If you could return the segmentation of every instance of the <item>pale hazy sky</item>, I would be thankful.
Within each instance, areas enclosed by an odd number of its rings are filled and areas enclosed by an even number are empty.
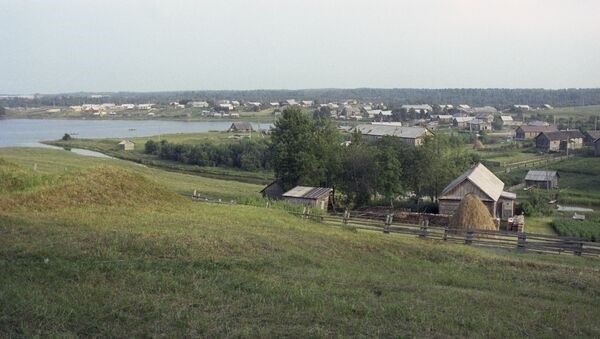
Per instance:
[[[534,87],[539,88],[600,87],[600,0],[427,0],[423,1],[381,0],[258,0],[136,1],[0,0],[0,93],[49,93],[83,91],[144,91],[222,89],[271,89],[385,87],[422,88],[495,87]]]

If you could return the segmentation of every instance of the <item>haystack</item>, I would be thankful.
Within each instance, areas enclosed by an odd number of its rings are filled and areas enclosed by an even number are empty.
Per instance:
[[[478,150],[483,150],[485,147],[483,143],[478,139],[476,140],[475,140],[474,144],[473,149]]]
[[[455,228],[465,229],[469,227],[487,230],[496,230],[496,226],[489,211],[479,198],[479,197],[471,192],[463,197],[455,213],[450,219],[449,226]]]

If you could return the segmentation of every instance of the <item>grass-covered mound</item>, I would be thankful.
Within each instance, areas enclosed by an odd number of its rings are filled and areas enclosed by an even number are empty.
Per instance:
[[[6,183],[6,192],[14,193],[0,196],[0,201],[4,209],[11,208],[53,209],[80,206],[102,205],[109,206],[134,206],[140,204],[155,204],[167,201],[181,200],[182,198],[159,184],[131,171],[109,166],[102,166],[74,172],[57,175],[43,175],[24,169],[20,166],[4,162],[0,164],[0,179],[2,184]]]

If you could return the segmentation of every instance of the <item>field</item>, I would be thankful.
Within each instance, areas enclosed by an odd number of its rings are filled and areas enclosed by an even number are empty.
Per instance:
[[[552,109],[544,110],[540,111],[540,113],[545,114],[556,115],[558,120],[559,117],[569,118],[572,117],[575,119],[587,119],[592,116],[600,116],[600,105],[589,105],[585,106],[563,107],[556,107]],[[533,114],[537,113],[536,111],[532,111]]]
[[[591,337],[599,337],[600,265],[598,259],[487,250],[460,245],[450,245],[408,237],[330,228],[295,217],[281,210],[193,202],[174,194],[191,183],[212,182],[207,179],[149,169],[117,160],[83,157],[61,151],[32,149],[0,149],[3,184],[11,188],[0,194],[0,302],[0,337],[23,336],[152,336],[257,337],[396,336]],[[238,183],[213,182],[227,194],[237,191]],[[38,163],[38,171],[30,170],[33,162]]]
[[[600,242],[600,220],[589,220],[583,221],[575,220],[567,218],[557,218],[552,221],[552,227],[556,230],[558,234],[565,236],[576,237],[580,237],[585,239],[589,241]]]

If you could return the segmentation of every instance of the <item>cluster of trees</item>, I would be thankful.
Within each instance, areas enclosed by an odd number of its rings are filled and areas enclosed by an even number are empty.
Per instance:
[[[0,106],[0,117],[1,117],[6,115],[6,111],[4,107],[2,106]]]
[[[249,171],[254,171],[263,169],[268,170],[272,168],[272,162],[271,149],[267,141],[263,139],[259,140],[249,140],[243,139],[239,143],[225,144],[203,143],[198,145],[171,143],[165,140],[158,142],[150,140],[145,143],[145,153],[157,155],[159,158],[189,164],[201,166],[219,166],[237,168]]]
[[[349,144],[343,142],[342,137],[328,119],[316,115],[313,119],[296,108],[285,109],[272,134],[273,166],[276,176],[286,190],[296,185],[332,187],[347,196],[347,202],[356,205],[363,205],[376,196],[385,197],[391,204],[399,196],[411,192],[416,200],[426,196],[436,199],[446,185],[478,159],[476,154],[464,148],[461,138],[440,134],[426,139],[424,145],[417,147],[405,143],[400,139],[392,137],[385,137],[375,142],[365,142],[359,133],[353,134]]]

